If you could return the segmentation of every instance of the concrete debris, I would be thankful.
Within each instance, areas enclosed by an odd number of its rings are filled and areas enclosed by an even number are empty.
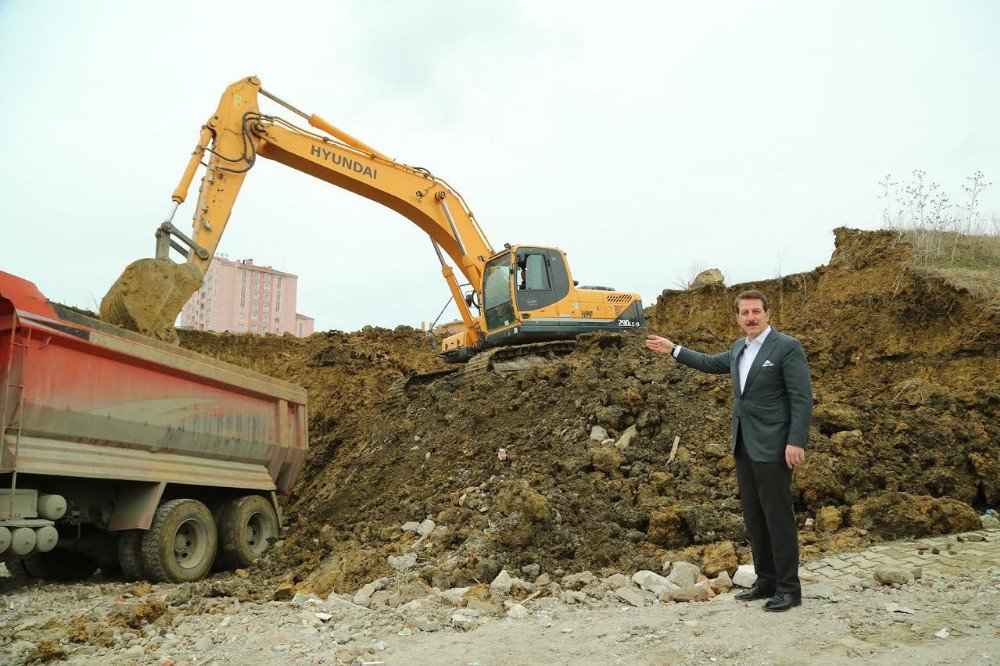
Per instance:
[[[657,594],[664,590],[674,590],[682,587],[667,578],[648,570],[644,570],[634,573],[631,580],[642,589]]]
[[[822,583],[802,585],[802,597],[806,599],[814,599],[835,600],[838,598],[836,590],[830,585]]]
[[[740,565],[733,577],[733,585],[750,589],[756,581],[757,577],[753,564],[749,564],[747,565]]]
[[[591,430],[589,438],[598,442],[602,442],[608,439],[608,433],[606,429],[600,426],[595,425]]]
[[[417,562],[417,553],[408,553],[400,556],[389,556],[387,559],[389,565],[394,569],[398,571],[405,571],[415,566]]]
[[[632,439],[634,438],[638,431],[637,426],[633,424],[626,429],[615,443],[614,446],[621,451],[627,449]]]
[[[661,593],[660,599],[665,601],[665,597],[668,593],[670,599],[677,602],[707,601],[715,595],[710,586],[707,582],[701,582],[689,586],[667,592]]]
[[[417,532],[417,531],[421,523],[414,521],[408,521],[401,526],[401,530],[405,532]]]
[[[421,522],[416,530],[419,535],[424,536],[429,534],[435,530],[436,524],[432,519],[426,519]]]
[[[879,566],[874,571],[874,580],[881,584],[896,585],[904,585],[913,581],[914,577],[911,573],[900,568],[888,566]]]
[[[645,606],[649,603],[648,599],[637,590],[630,587],[623,587],[614,591],[614,594],[620,599],[636,607],[640,608]]]
[[[562,578],[561,584],[563,587],[572,590],[579,590],[588,585],[598,582],[596,575],[590,571],[585,571],[580,573],[568,575]]]
[[[915,614],[915,611],[912,609],[898,604],[894,602],[888,602],[885,607],[886,611],[891,612],[889,613]]]
[[[694,585],[698,577],[701,573],[698,567],[688,562],[679,561],[674,564],[670,573],[667,577],[668,581],[678,588],[684,588]]]
[[[718,576],[710,581],[711,588],[717,593],[723,593],[729,590],[733,587],[733,582],[729,575],[726,571],[721,571]]]
[[[605,579],[604,583],[610,590],[615,590],[629,584],[629,580],[628,577],[621,573],[617,573]]]
[[[461,630],[466,631],[476,628],[479,624],[479,618],[481,614],[477,611],[472,609],[462,609],[452,614],[450,618],[451,625],[456,628]]]
[[[526,608],[520,604],[514,604],[508,610],[506,615],[509,619],[520,620],[528,618],[530,614]]]
[[[505,595],[509,594],[513,584],[513,580],[506,570],[502,570],[490,584],[490,588],[491,594],[500,595]]]

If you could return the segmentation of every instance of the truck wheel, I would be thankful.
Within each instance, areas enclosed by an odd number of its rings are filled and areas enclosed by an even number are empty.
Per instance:
[[[142,536],[142,557],[146,574],[156,582],[190,582],[202,578],[209,570],[215,557],[217,548],[217,530],[212,514],[202,502],[191,499],[175,499],[162,504],[156,509],[150,529]]]
[[[276,514],[270,502],[258,495],[248,495],[231,501],[225,508],[219,525],[221,558],[223,565],[228,568],[242,568],[248,566],[265,552],[271,539],[278,536],[278,523]]]
[[[128,530],[120,533],[117,546],[118,564],[125,579],[132,581],[145,579],[146,576],[142,558],[142,530]]]

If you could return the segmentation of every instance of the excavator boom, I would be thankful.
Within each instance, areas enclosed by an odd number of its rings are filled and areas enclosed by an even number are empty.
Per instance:
[[[624,330],[643,324],[640,296],[603,287],[577,288],[561,249],[507,245],[496,253],[460,194],[428,170],[399,163],[315,115],[307,114],[261,88],[259,79],[249,76],[227,87],[214,114],[202,128],[198,142],[172,196],[171,212],[157,231],[156,257],[131,263],[101,302],[101,319],[163,340],[177,341],[173,324],[187,300],[198,290],[219,244],[244,181],[260,155],[391,208],[429,235],[444,276],[466,329],[443,340],[442,355],[447,361],[464,361],[488,347],[571,339],[583,331]],[[208,160],[200,185],[190,237],[179,231],[171,222],[207,154]],[[260,112],[258,97],[265,96],[306,120],[310,128],[301,127],[283,118]],[[465,297],[455,273],[456,268],[475,293]],[[186,263],[176,264],[168,256],[173,248],[186,256]],[[481,313],[473,316],[469,305],[476,305]]]

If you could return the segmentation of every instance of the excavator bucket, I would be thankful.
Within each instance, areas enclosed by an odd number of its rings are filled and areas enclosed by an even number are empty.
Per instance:
[[[173,344],[179,343],[174,324],[184,305],[202,284],[203,274],[191,263],[178,264],[168,259],[140,259],[127,267],[102,300],[100,308],[100,318],[106,322]]]

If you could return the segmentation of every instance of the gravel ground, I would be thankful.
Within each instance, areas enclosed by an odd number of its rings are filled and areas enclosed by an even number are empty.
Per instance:
[[[661,602],[628,581],[623,589],[640,594],[641,608],[625,603],[609,578],[562,577],[561,593],[545,596],[553,587],[540,587],[540,595],[519,603],[503,589],[477,588],[437,592],[392,607],[383,605],[369,609],[337,594],[323,600],[301,592],[286,601],[265,600],[287,588],[270,581],[232,575],[189,585],[156,585],[100,581],[81,584],[35,584],[1,597],[0,659],[3,663],[224,664],[332,663],[403,664],[619,663],[742,664],[840,663],[859,658],[868,663],[997,663],[1000,659],[1000,567],[986,566],[956,573],[928,575],[897,587],[870,582],[846,589],[820,583],[806,585],[804,605],[784,614],[764,613],[760,602],[740,603],[731,590],[699,603]]]

